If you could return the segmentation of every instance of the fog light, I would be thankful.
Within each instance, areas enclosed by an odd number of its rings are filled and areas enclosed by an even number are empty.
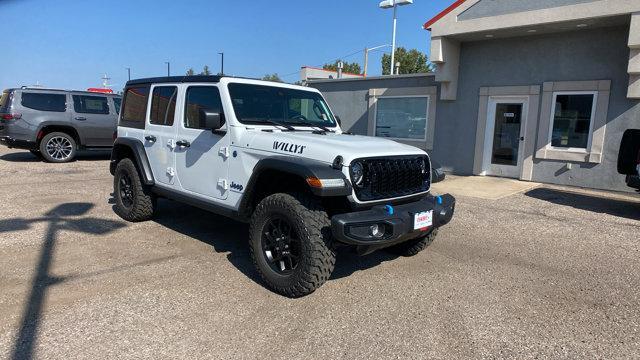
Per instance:
[[[371,235],[376,238],[380,238],[384,236],[384,225],[381,225],[375,224],[370,226],[370,235]]]

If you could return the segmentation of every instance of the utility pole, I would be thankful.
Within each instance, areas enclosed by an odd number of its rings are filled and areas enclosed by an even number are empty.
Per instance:
[[[220,52],[217,54],[221,55],[221,69],[220,74],[223,75],[224,75],[224,52]]]
[[[167,76],[170,76],[170,62],[165,62],[166,65],[167,63]]]
[[[130,67],[126,67],[128,75],[128,81],[132,80],[131,79],[131,69]]]

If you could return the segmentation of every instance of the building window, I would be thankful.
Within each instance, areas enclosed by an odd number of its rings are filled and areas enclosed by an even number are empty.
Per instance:
[[[554,92],[553,97],[551,116],[551,123],[550,144],[552,148],[581,149],[587,150],[590,146],[590,136],[595,113],[595,108],[597,92]]]
[[[177,88],[176,86],[161,86],[159,87],[154,87],[152,95],[150,118],[149,120],[150,124],[168,126],[172,126],[174,121],[175,108],[176,104]]]
[[[426,140],[427,119],[429,98],[428,96],[413,96],[409,97],[379,97],[376,102],[375,132],[375,136],[392,138],[397,139],[422,140]]]

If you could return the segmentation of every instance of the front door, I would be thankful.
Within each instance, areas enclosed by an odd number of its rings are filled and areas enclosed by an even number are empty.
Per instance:
[[[504,177],[519,178],[521,172],[522,158],[523,132],[525,119],[527,100],[526,98],[490,98],[489,102],[484,154],[483,168],[486,175],[500,176]]]
[[[178,89],[177,85],[164,84],[155,86],[151,90],[151,101],[144,133],[144,145],[155,180],[160,184],[173,185],[175,181],[175,156],[174,152],[175,146],[176,129],[175,122],[175,113],[178,94]]]
[[[197,195],[206,199],[227,199],[229,188],[228,178],[229,138],[226,125],[220,130],[214,132],[205,126],[204,112],[211,112],[224,113],[221,101],[220,93],[217,86],[207,85],[191,85],[186,87],[181,114],[182,121],[178,125],[178,129],[175,152],[176,156],[176,169],[179,182],[184,192]]]

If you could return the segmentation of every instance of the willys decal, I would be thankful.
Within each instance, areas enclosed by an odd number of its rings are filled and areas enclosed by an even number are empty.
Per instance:
[[[284,142],[274,141],[273,145],[273,149],[296,154],[302,154],[306,146],[288,143]]]

